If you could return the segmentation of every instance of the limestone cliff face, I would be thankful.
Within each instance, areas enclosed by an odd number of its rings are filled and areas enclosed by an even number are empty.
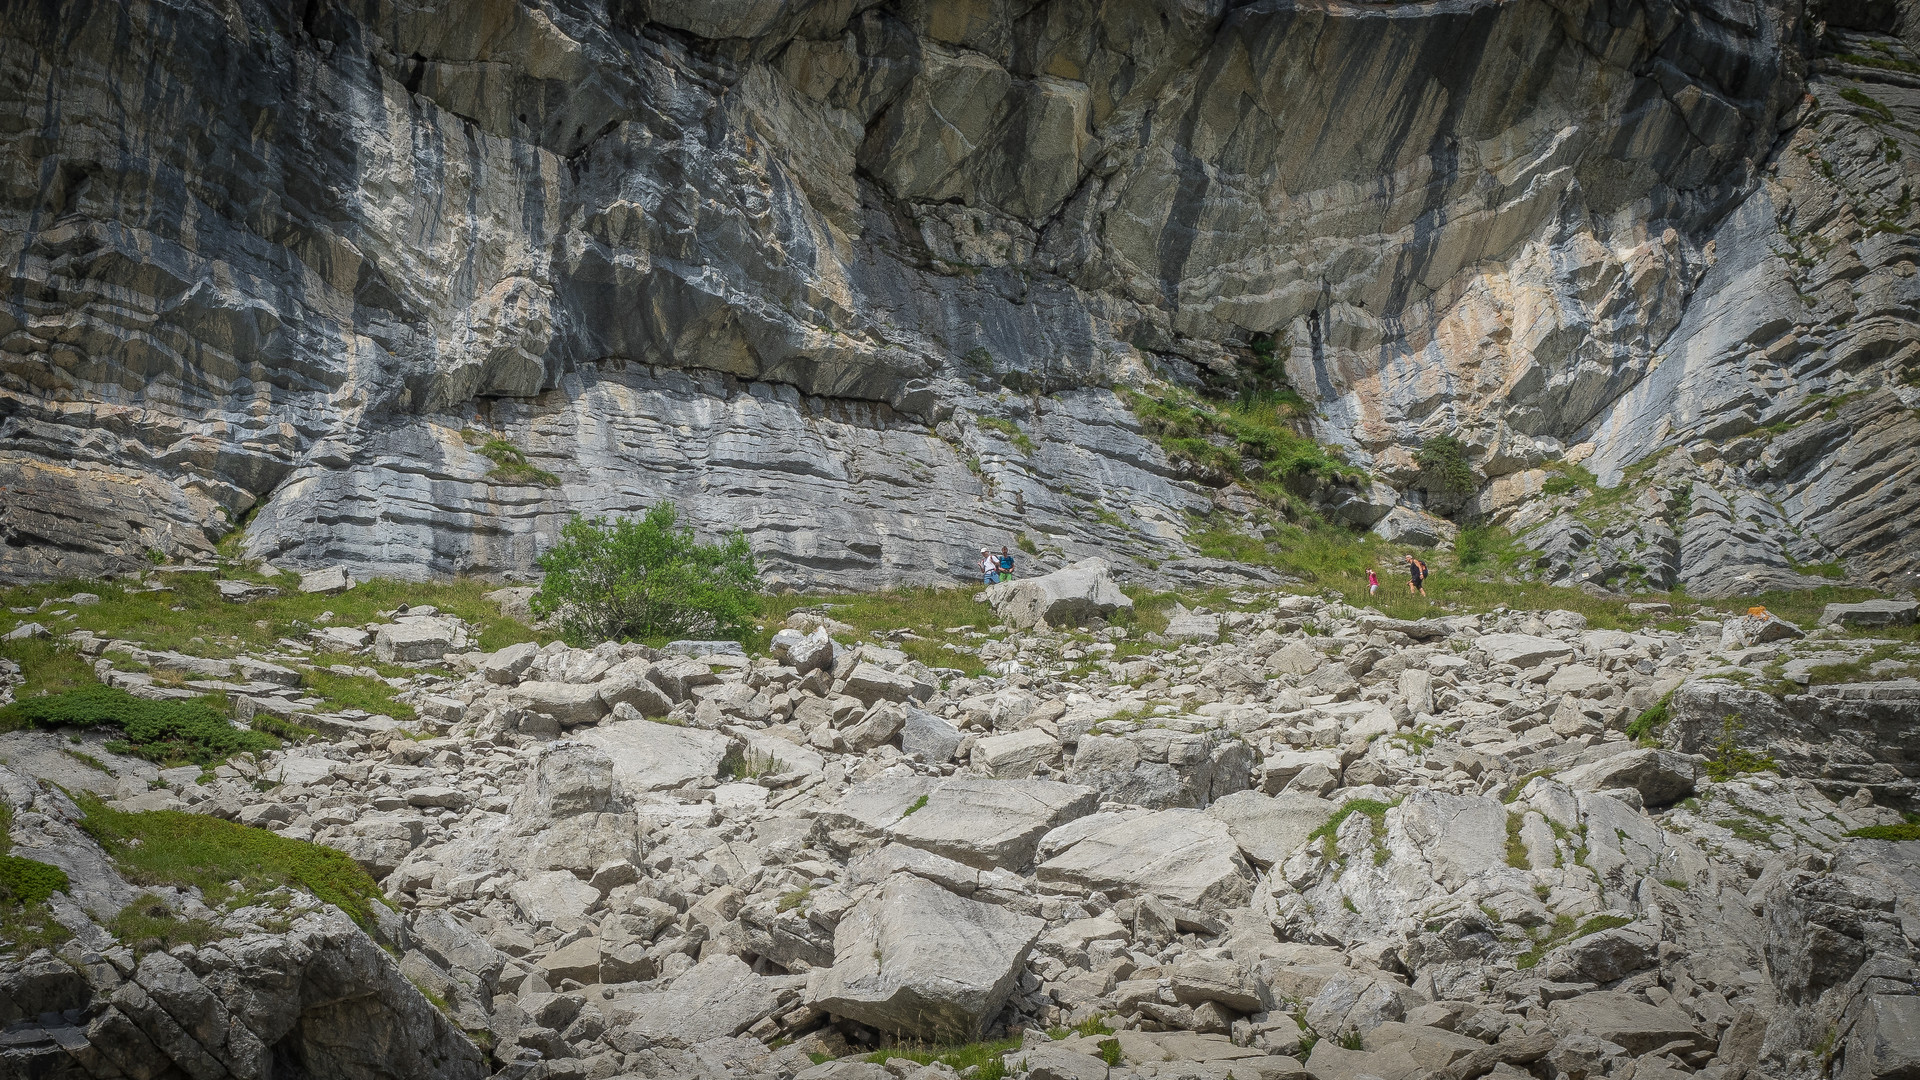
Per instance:
[[[0,224],[0,579],[103,572],[205,547],[244,520],[249,551],[293,566],[337,562],[389,574],[525,571],[570,512],[626,512],[670,496],[704,529],[744,528],[780,583],[844,586],[952,578],[980,545],[1025,532],[1053,561],[1098,552],[1172,576],[1213,571],[1180,537],[1222,499],[1169,463],[1111,391],[1153,376],[1232,381],[1270,340],[1291,382],[1318,405],[1315,434],[1402,489],[1422,438],[1458,432],[1473,450],[1482,511],[1553,524],[1531,470],[1564,455],[1616,472],[1662,448],[1770,426],[1780,411],[1730,388],[1742,377],[1813,393],[1841,373],[1885,388],[1913,330],[1905,233],[1866,228],[1911,220],[1904,160],[1856,147],[1815,168],[1800,147],[1909,137],[1840,96],[1847,78],[1916,81],[1897,66],[1845,67],[1798,3],[1535,0],[1418,3],[752,0],[16,4],[0,14]],[[1915,568],[1914,541],[1855,525],[1853,475],[1896,469],[1920,440],[1899,390],[1849,399],[1833,433],[1769,467],[1767,551],[1781,569],[1837,557],[1876,581]],[[1710,579],[1727,560],[1686,556],[1695,521],[1753,478],[1705,472],[1667,532],[1606,538],[1629,561],[1679,545],[1671,576]],[[1861,223],[1844,267],[1768,253],[1840,215]],[[478,449],[486,437],[512,443],[558,483],[507,483]],[[1593,576],[1577,526],[1560,522],[1550,576]]]

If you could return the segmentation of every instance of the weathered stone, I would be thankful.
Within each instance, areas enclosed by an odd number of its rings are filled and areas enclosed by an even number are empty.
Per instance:
[[[1336,809],[1334,805],[1311,794],[1289,792],[1269,797],[1253,791],[1244,791],[1224,796],[1207,808],[1208,815],[1224,822],[1231,836],[1249,862],[1260,867],[1269,867],[1283,862],[1304,844],[1309,834],[1324,824]]]
[[[1676,1041],[1686,1043],[1703,1042],[1687,1016],[1676,1008],[1654,1006],[1632,995],[1616,991],[1590,993],[1554,1002],[1549,1006],[1549,1023],[1556,1032],[1592,1035],[1626,1048],[1630,1053],[1643,1054]]]
[[[970,759],[976,768],[982,769],[993,777],[1015,779],[1031,776],[1036,769],[1056,762],[1060,754],[1060,745],[1044,731],[1037,728],[1028,729],[979,739],[972,748]]]
[[[1911,599],[1901,600],[1876,599],[1855,603],[1833,603],[1826,605],[1818,621],[1821,626],[1836,625],[1850,627],[1888,627],[1913,625],[1920,608],[1920,602]]]
[[[1030,864],[1041,837],[1057,826],[1090,813],[1098,807],[1098,794],[1089,788],[1041,780],[995,780],[956,778],[933,789],[926,802],[894,824],[889,834],[893,841],[927,850],[979,868],[1021,870]]]
[[[1659,806],[1674,802],[1691,794],[1699,780],[1705,776],[1705,760],[1697,756],[1658,749],[1642,748],[1619,753],[1557,775],[1556,779],[1574,789],[1596,791],[1625,788],[1638,791],[1648,806]]]
[[[1062,881],[1123,896],[1154,896],[1195,908],[1231,907],[1244,901],[1249,894],[1251,876],[1226,825],[1198,810],[1177,809],[1145,814],[1096,814],[1059,828],[1042,838],[1037,876],[1043,881]]]
[[[720,733],[670,725],[623,714],[627,705],[615,710],[615,722],[581,732],[579,741],[601,748],[611,760],[614,780],[622,789],[635,794],[677,788],[691,781],[714,778],[732,741]]]
[[[440,618],[425,616],[400,619],[393,623],[381,626],[374,636],[375,659],[388,663],[439,660],[455,645],[457,634],[452,624]]]
[[[931,1040],[962,1042],[976,1039],[1015,987],[1027,954],[1044,926],[1043,922],[955,895],[914,875],[896,875],[844,917],[836,928],[833,966],[812,973],[807,995],[815,1008],[884,1030]]]
[[[952,760],[964,738],[959,731],[944,719],[922,710],[909,707],[903,710],[900,738],[902,752],[910,756],[917,755],[932,763],[944,763]]]
[[[987,601],[1008,625],[1029,628],[1060,627],[1082,625],[1092,619],[1112,616],[1116,611],[1131,610],[1134,603],[1112,581],[1108,562],[1101,559],[1089,559],[1050,574],[991,585],[984,591]]]
[[[306,571],[300,575],[299,591],[303,593],[335,594],[354,588],[355,582],[350,572],[345,567],[330,567]]]
[[[1473,647],[1493,663],[1510,665],[1524,669],[1534,667],[1542,663],[1569,658],[1573,652],[1572,646],[1562,641],[1523,634],[1496,633],[1484,635],[1474,640]]]

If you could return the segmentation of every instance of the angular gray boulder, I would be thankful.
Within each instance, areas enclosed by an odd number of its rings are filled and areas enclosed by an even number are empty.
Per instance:
[[[1699,780],[1705,776],[1705,760],[1695,755],[1678,753],[1663,749],[1643,748],[1628,751],[1570,770],[1557,776],[1559,781],[1576,790],[1601,791],[1616,789],[1632,789],[1638,791],[1647,805],[1656,806],[1668,804],[1692,794]]]
[[[1044,780],[999,780],[980,778],[956,778],[937,787],[918,808],[908,813],[891,829],[891,839],[982,869],[1024,869],[1032,860],[1040,839],[1055,827],[1093,812],[1099,805],[1099,793],[1090,788]]]
[[[1019,979],[1028,953],[1045,925],[1042,921],[961,897],[914,875],[896,874],[841,919],[834,937],[834,965],[811,972],[807,997],[816,1009],[890,1032],[933,1041],[967,1042],[978,1038],[1006,1001]]]
[[[1875,628],[1913,625],[1920,610],[1920,601],[1909,599],[1876,599],[1855,603],[1834,603],[1826,605],[1818,621],[1821,626],[1836,625],[1855,628]]]
[[[1121,610],[1132,610],[1133,603],[1111,579],[1109,563],[1095,557],[1043,576],[1006,582],[988,587],[984,593],[986,600],[1008,625],[1025,628],[1054,628],[1083,624],[1096,617],[1108,617]]]
[[[1226,908],[1247,900],[1252,877],[1226,824],[1197,809],[1174,809],[1142,814],[1097,814],[1065,825],[1042,838],[1037,879],[1069,883],[1123,897],[1152,896],[1193,908]]]

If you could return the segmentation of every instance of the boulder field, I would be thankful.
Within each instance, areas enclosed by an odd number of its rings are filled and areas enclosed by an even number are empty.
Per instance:
[[[962,632],[952,668],[935,668],[814,614],[796,618],[764,655],[703,643],[462,651],[467,627],[436,613],[376,625],[360,648],[440,649],[436,669],[398,679],[417,720],[321,712],[273,674],[316,659],[292,649],[225,662],[235,698],[325,732],[312,742],[214,767],[164,770],[94,747],[99,768],[78,766],[54,732],[0,734],[13,853],[64,867],[73,885],[52,902],[72,940],[0,962],[0,1074],[42,1077],[444,1077],[933,1080],[957,1073],[886,1049],[995,1040],[985,1060],[1021,1080],[1161,1078],[1709,1080],[1907,1077],[1914,1068],[1920,844],[1849,834],[1903,821],[1920,682],[1897,675],[1908,654],[1830,627],[1786,634],[1701,616],[1635,632],[1595,629],[1573,611],[1501,611],[1404,622],[1308,596],[1247,593],[1183,617],[1216,621],[1205,641],[1108,625]],[[122,809],[214,815],[339,848],[376,878],[389,902],[362,928],[302,891],[248,907],[208,909],[195,890],[158,888],[144,901],[215,922],[212,940],[152,950],[108,928],[140,888],[77,826],[83,789]],[[1884,655],[1861,682],[1768,692],[1757,685],[1811,656]],[[171,692],[150,673],[193,659],[148,654],[148,673],[116,670],[125,650],[82,636],[105,678],[148,696]],[[1664,701],[1668,719],[1636,740],[1624,728]]]

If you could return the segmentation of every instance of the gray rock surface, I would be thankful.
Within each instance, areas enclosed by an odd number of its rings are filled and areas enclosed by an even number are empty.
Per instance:
[[[1110,617],[1117,612],[1133,610],[1133,603],[1112,580],[1108,563],[1100,559],[1090,559],[1039,577],[1024,578],[989,586],[984,592],[987,601],[1008,625],[1029,628],[1060,628],[1083,625],[1092,619]]]
[[[5,405],[0,406],[0,578],[22,580],[143,569],[150,554],[197,558],[242,519],[249,551],[282,565],[370,574],[527,573],[572,511],[625,514],[671,497],[701,530],[741,527],[779,585],[860,586],[968,578],[977,548],[1029,536],[1040,573],[1098,556],[1145,580],[1211,574],[1182,536],[1226,480],[1155,446],[1110,386],[1286,377],[1312,404],[1303,424],[1366,475],[1310,493],[1338,521],[1441,537],[1440,511],[1468,501],[1538,532],[1544,576],[1611,586],[1686,579],[1704,594],[1804,582],[1829,561],[1886,584],[1917,566],[1904,487],[1920,432],[1901,388],[1913,327],[1897,237],[1914,211],[1901,201],[1907,53],[1882,7],[1849,4],[1816,36],[1789,5],[1761,2],[1719,19],[1678,7],[1302,8],[1200,3],[1148,19],[1127,8],[982,8],[972,14],[745,2],[653,5],[624,14],[563,4],[355,5],[309,21],[194,7],[21,8],[4,18],[12,173],[41,178],[6,199]],[[1544,493],[1548,467],[1586,460],[1606,482],[1669,449],[1615,511]],[[1474,492],[1434,492],[1412,456],[1439,429],[1460,433]],[[141,71],[163,107],[130,121],[110,90]]]
[[[866,1023],[879,1029],[925,1039],[963,1042],[976,1038],[1018,982],[1021,965],[1044,925],[1039,920],[1001,912],[986,904],[962,898],[914,875],[897,875],[843,918],[835,932],[834,962],[809,982],[808,997],[815,1008]]]

